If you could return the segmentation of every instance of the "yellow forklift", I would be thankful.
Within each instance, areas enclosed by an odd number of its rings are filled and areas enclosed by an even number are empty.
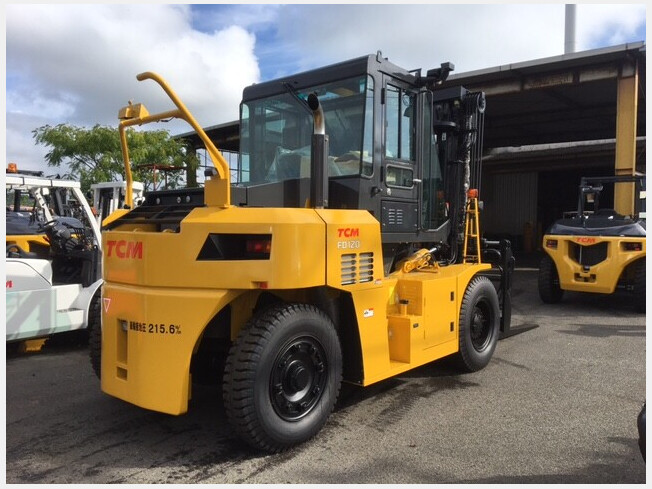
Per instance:
[[[541,300],[546,303],[556,303],[561,301],[565,290],[601,294],[611,294],[619,290],[626,290],[632,294],[635,310],[645,312],[646,288],[645,284],[646,242],[645,175],[631,175],[592,177],[581,178],[577,211],[568,213],[549,228],[543,238],[544,255],[540,263],[538,279],[538,289]],[[633,205],[626,215],[618,212],[613,207],[616,185],[632,186]]]
[[[312,438],[322,427],[336,404],[342,381],[364,387],[450,355],[464,372],[478,371],[489,363],[500,335],[510,335],[512,254],[509,241],[491,242],[481,239],[479,192],[485,98],[462,87],[439,89],[453,67],[449,62],[427,72],[407,71],[389,62],[380,53],[245,88],[240,110],[240,151],[237,169],[230,166],[174,92],[157,73],[140,73],[137,80],[153,80],[167,93],[176,108],[152,116],[142,104],[130,104],[119,113],[127,186],[132,181],[125,128],[177,117],[186,120],[201,138],[214,167],[206,171],[205,187],[149,192],[140,206],[114,213],[103,229],[103,264],[102,331],[91,340],[91,360],[105,393],[147,409],[177,415],[187,412],[194,382],[211,376],[221,381],[226,415],[237,434],[257,449],[276,453]]]

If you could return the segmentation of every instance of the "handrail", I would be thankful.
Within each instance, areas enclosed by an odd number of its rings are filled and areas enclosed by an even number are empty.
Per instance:
[[[219,178],[225,180],[225,185],[223,185],[225,195],[221,197],[219,205],[227,208],[230,204],[230,169],[227,161],[173,90],[169,86],[164,79],[154,72],[144,72],[137,75],[137,81],[150,79],[158,83],[178,109],[150,115],[142,105],[129,105],[136,110],[128,111],[129,107],[122,110],[120,115],[122,119],[119,124],[119,131],[125,168],[126,190],[125,202],[128,206],[133,207],[133,179],[129,157],[126,134],[126,127],[145,124],[171,118],[179,118],[185,120],[196,132],[204,144],[206,149],[217,172]]]

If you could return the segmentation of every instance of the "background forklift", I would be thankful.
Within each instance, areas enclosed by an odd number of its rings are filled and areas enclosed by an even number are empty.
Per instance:
[[[92,185],[94,207],[90,206],[78,182],[64,179],[45,177],[42,171],[20,170],[16,164],[9,163],[5,177],[6,189],[6,338],[8,351],[38,351],[46,341],[63,344],[88,341],[88,331],[100,324],[101,251],[100,224],[103,217],[124,204],[125,182],[109,182]],[[143,184],[134,181],[132,200],[137,201],[142,194]]]
[[[208,376],[221,377],[225,412],[236,433],[254,447],[274,453],[308,440],[322,428],[334,406],[343,381],[365,387],[443,357],[454,356],[462,371],[476,371],[488,365],[500,335],[510,334],[510,287],[514,261],[508,241],[489,243],[480,238],[478,195],[481,167],[484,95],[460,88],[436,89],[453,68],[448,62],[424,74],[400,68],[377,54],[245,88],[241,108],[241,146],[239,166],[232,170],[178,97],[156,73],[142,73],[137,80],[154,79],[166,92],[177,109],[151,116],[142,104],[130,104],[119,113],[128,197],[131,175],[125,128],[176,117],[185,119],[200,136],[213,162],[204,188],[157,191],[146,194],[144,203],[130,211],[120,209],[103,229],[104,275],[102,335],[92,340],[91,359],[104,392],[147,409],[177,415],[187,411],[193,380]]]
[[[90,329],[100,327],[101,247],[100,228],[78,182],[44,177],[42,172],[19,170],[16,165],[9,163],[5,177],[6,191],[6,332],[7,350],[39,350],[46,338],[55,337],[60,340],[84,341]]]
[[[610,294],[621,288],[633,294],[635,309],[645,313],[646,220],[645,207],[645,175],[628,176],[585,177],[581,179],[577,211],[569,213],[552,225],[543,238],[543,248],[545,252],[540,264],[538,282],[539,295],[544,303],[556,303],[561,301],[565,290],[592,293]],[[633,209],[620,211],[629,215],[621,214],[613,208],[615,185],[630,185],[634,187]]]
[[[125,203],[126,182],[122,181],[114,181],[112,182],[104,182],[96,183],[91,185],[92,202],[94,212],[100,227],[103,221],[115,211],[124,207]],[[131,185],[132,189],[132,205],[137,206],[143,201],[144,185],[140,182],[133,181]]]

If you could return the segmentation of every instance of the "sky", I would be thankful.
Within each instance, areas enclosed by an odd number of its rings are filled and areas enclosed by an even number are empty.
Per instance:
[[[164,78],[203,127],[236,121],[243,88],[247,85],[381,51],[392,62],[407,69],[438,67],[445,60],[455,64],[455,74],[565,54],[565,5],[561,3],[533,4],[291,4],[53,4],[5,4],[6,80],[6,163],[15,162],[22,168],[54,174],[59,170],[48,168],[43,158],[49,148],[34,143],[32,131],[44,125],[66,124],[90,128],[96,125],[118,127],[117,111],[130,101],[144,103],[151,114],[173,108],[161,89],[152,81],[137,82],[136,74],[152,70]],[[577,4],[575,50],[582,51],[646,40],[646,3],[632,4]],[[179,122],[149,126],[145,129],[166,129],[173,135],[191,131],[191,127]]]

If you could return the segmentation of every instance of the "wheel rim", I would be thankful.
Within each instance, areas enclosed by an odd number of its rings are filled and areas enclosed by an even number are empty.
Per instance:
[[[475,305],[473,312],[473,316],[470,330],[471,336],[471,341],[473,346],[476,351],[482,351],[488,346],[491,340],[492,330],[490,310],[490,306],[486,302],[482,301]]]
[[[293,340],[282,349],[274,362],[270,379],[270,397],[275,411],[282,418],[288,421],[295,421],[304,417],[313,409],[320,399],[323,393],[327,382],[328,374],[326,353],[320,343],[313,337],[302,337]]]

